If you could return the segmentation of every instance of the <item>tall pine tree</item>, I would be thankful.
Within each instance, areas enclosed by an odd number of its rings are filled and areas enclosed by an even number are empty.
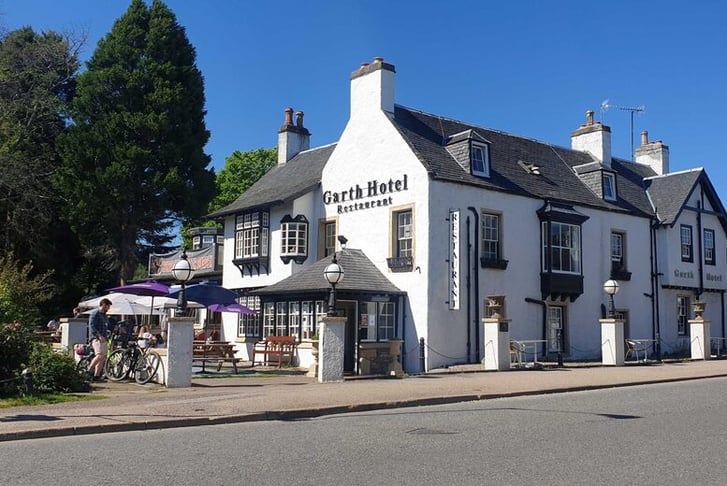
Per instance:
[[[195,63],[196,53],[175,16],[163,2],[156,0],[148,8],[143,0],[132,0],[127,12],[117,20],[109,34],[100,41],[84,73],[78,77],[77,94],[72,106],[73,127],[59,142],[64,163],[55,184],[66,200],[66,216],[90,253],[106,256],[119,264],[112,272],[122,282],[132,278],[140,256],[146,255],[149,249],[169,243],[175,236],[171,233],[178,223],[201,216],[215,194],[214,171],[207,168],[211,158],[203,151],[209,137],[204,120],[204,91],[203,78]]]
[[[11,256],[24,266],[32,262],[33,273],[43,274],[50,270],[63,291],[73,292],[69,283],[76,270],[78,250],[76,239],[68,226],[58,222],[61,203],[51,184],[53,175],[61,161],[55,149],[56,138],[65,131],[69,104],[75,89],[75,77],[79,66],[78,53],[83,41],[54,32],[37,33],[30,27],[24,27],[0,36],[0,256]]]

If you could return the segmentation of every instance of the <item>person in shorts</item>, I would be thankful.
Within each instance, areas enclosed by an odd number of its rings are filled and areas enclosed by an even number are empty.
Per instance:
[[[95,310],[90,314],[89,321],[89,336],[95,355],[89,366],[92,375],[92,381],[101,382],[105,381],[103,374],[108,348],[107,338],[109,333],[110,321],[106,314],[112,303],[109,299],[103,298],[99,303],[99,308]]]

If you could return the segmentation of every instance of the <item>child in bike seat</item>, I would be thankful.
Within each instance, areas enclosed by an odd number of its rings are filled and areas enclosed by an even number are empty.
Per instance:
[[[147,326],[144,325],[140,327],[138,336],[137,338],[138,346],[143,349],[149,348],[154,346],[156,340],[155,336],[151,334]]]

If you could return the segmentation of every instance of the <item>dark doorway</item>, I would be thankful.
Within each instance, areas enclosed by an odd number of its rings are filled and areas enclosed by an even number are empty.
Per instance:
[[[336,308],[340,316],[345,316],[347,319],[345,324],[344,343],[344,374],[351,375],[355,373],[356,351],[356,346],[357,338],[356,334],[357,310],[357,303],[354,301],[336,301]]]

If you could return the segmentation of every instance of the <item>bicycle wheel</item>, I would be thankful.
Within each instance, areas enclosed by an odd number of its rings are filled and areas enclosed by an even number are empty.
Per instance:
[[[112,381],[120,381],[129,377],[130,370],[129,355],[124,349],[116,349],[108,357],[105,364],[104,371],[108,379]]]
[[[138,384],[147,384],[156,376],[161,360],[160,356],[156,353],[152,351],[149,351],[141,357],[138,362],[135,371],[135,379]]]
[[[76,366],[78,372],[88,376],[89,371],[89,367],[92,360],[94,356],[92,355],[88,355],[80,358]]]

